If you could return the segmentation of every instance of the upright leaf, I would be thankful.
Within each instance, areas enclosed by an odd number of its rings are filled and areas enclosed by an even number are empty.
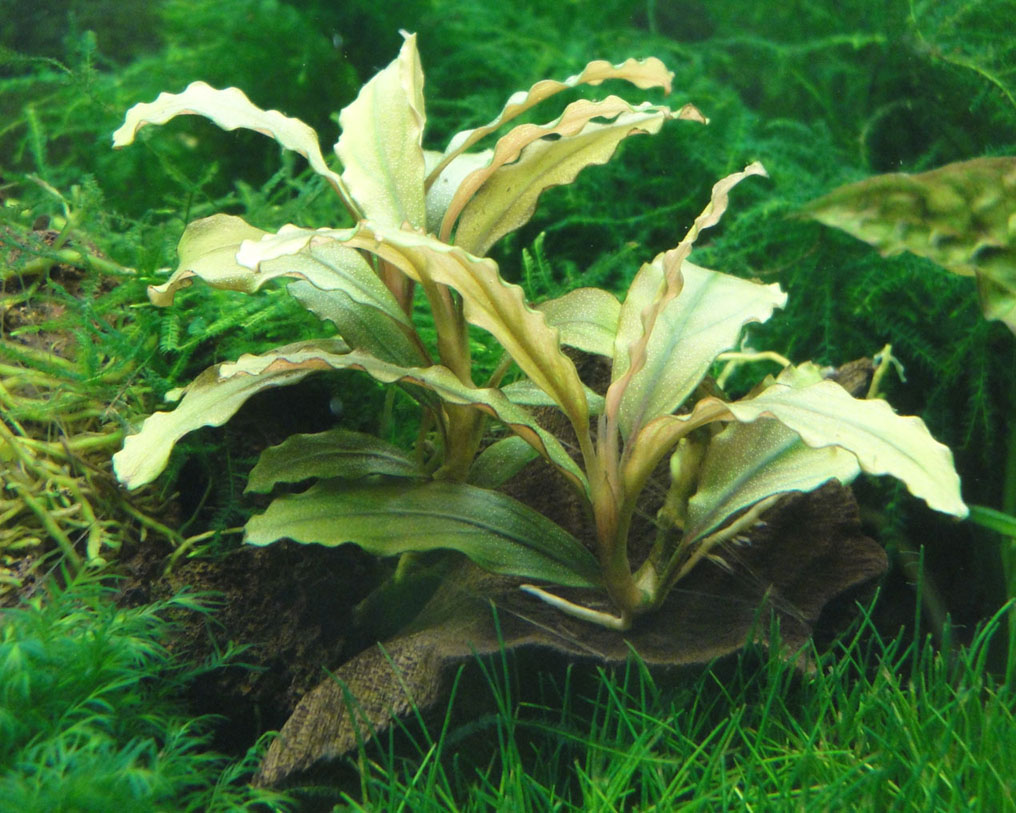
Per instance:
[[[609,357],[613,354],[614,341],[617,331],[621,307],[617,298],[609,292],[599,288],[577,288],[560,297],[542,302],[535,307],[543,313],[548,324],[559,329],[561,344],[573,347],[588,353]]]
[[[364,221],[355,228],[347,230],[320,229],[315,231],[288,226],[257,244],[246,243],[239,256],[240,262],[250,262],[249,249],[265,259],[299,254],[311,243],[333,240],[346,247],[365,250],[392,264],[415,281],[448,286],[461,294],[465,319],[493,334],[527,376],[553,398],[575,425],[585,427],[588,420],[585,394],[573,362],[562,352],[557,330],[547,325],[544,316],[528,306],[522,288],[503,280],[494,261],[478,258],[429,236],[400,229],[389,229]]]
[[[671,412],[684,402],[705,375],[717,355],[735,345],[744,326],[750,322],[763,322],[770,317],[774,309],[785,305],[786,295],[776,283],[764,285],[700,267],[686,261],[680,266],[684,282],[679,294],[664,306],[655,321],[646,349],[646,362],[631,378],[622,398],[618,419],[624,437],[654,418]],[[665,287],[663,263],[655,262],[643,266],[631,287],[623,309],[628,325],[634,322],[634,315],[651,306],[653,295]],[[627,352],[622,343],[622,354],[614,360],[623,367]]]
[[[383,225],[401,227],[405,222],[418,229],[425,225],[423,133],[424,122],[423,75],[416,46],[416,36],[404,34],[405,40],[397,58],[365,84],[354,102],[341,111],[339,119],[342,133],[334,149],[343,165],[342,179],[364,216]]]
[[[726,210],[730,190],[743,179],[752,175],[766,175],[764,167],[756,161],[742,171],[727,176],[714,184],[709,202],[696,219],[678,246],[657,256],[649,266],[644,266],[634,281],[621,312],[615,344],[611,383],[607,391],[605,412],[609,422],[616,422],[623,397],[632,380],[647,361],[647,348],[659,315],[682,290],[683,280],[681,269],[701,231],[716,224]],[[659,284],[654,286],[654,264],[661,273]]]

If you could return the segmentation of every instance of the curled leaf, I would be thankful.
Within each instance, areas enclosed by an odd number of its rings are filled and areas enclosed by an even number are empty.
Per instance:
[[[113,147],[119,148],[132,143],[138,130],[149,124],[164,124],[179,115],[202,115],[225,130],[248,129],[261,133],[276,140],[284,147],[305,156],[314,171],[326,178],[345,199],[345,190],[340,176],[328,167],[321,152],[317,136],[313,129],[299,119],[288,117],[276,110],[264,110],[258,107],[238,88],[216,89],[201,81],[192,82],[181,94],[160,93],[154,102],[136,104],[128,110],[124,122],[113,135]]]
[[[608,162],[621,141],[635,133],[657,133],[665,121],[675,115],[668,108],[642,104],[628,113],[622,113],[609,123],[587,122],[579,132],[550,141],[538,139],[527,145],[516,162],[499,167],[467,201],[454,201],[446,214],[442,230],[443,234],[458,202],[464,203],[453,242],[474,254],[483,255],[500,238],[523,225],[531,218],[540,195],[549,187],[571,183],[584,168]]]
[[[487,135],[543,101],[560,92],[583,84],[598,85],[609,79],[624,79],[643,89],[662,87],[665,93],[670,94],[673,75],[658,58],[651,57],[644,60],[629,59],[617,65],[601,60],[593,60],[578,74],[569,77],[563,81],[551,80],[542,80],[536,83],[527,91],[519,91],[510,96],[500,114],[489,123],[481,127],[459,132],[450,141],[443,160],[431,173],[428,182],[443,170],[445,165]]]

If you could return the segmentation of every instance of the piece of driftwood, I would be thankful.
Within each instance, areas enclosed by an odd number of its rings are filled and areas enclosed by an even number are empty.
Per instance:
[[[702,562],[670,594],[658,612],[643,617],[626,633],[607,630],[566,616],[518,590],[518,580],[493,575],[467,563],[451,573],[408,629],[382,646],[371,647],[344,664],[304,696],[266,754],[255,782],[264,785],[280,785],[347,753],[416,710],[425,714],[445,702],[456,670],[471,659],[504,649],[541,648],[566,655],[572,660],[621,665],[633,650],[651,667],[700,665],[734,652],[753,640],[766,644],[773,616],[778,619],[783,650],[790,656],[806,643],[826,605],[873,583],[888,567],[884,550],[862,533],[855,500],[849,490],[832,482],[812,493],[790,495],[767,512],[746,543],[724,551],[729,569],[709,561]],[[597,594],[574,590],[557,592],[594,606]]]

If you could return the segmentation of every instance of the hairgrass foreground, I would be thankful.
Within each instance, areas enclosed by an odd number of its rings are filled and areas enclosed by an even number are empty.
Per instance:
[[[591,695],[583,696],[570,669],[562,686],[541,682],[543,701],[531,705],[513,700],[513,661],[503,658],[483,666],[498,710],[463,727],[449,726],[449,717],[435,739],[416,725],[402,729],[417,753],[399,757],[390,737],[360,749],[361,790],[355,799],[348,793],[334,810],[391,811],[552,810],[556,811],[785,810],[1012,810],[1016,801],[1016,699],[1011,688],[1016,666],[1011,640],[1005,678],[987,672],[987,651],[1008,609],[1003,608],[975,634],[971,645],[949,652],[937,650],[928,639],[906,643],[903,634],[889,640],[879,635],[869,612],[863,612],[852,630],[826,653],[806,652],[818,667],[805,677],[788,660],[749,651],[675,686],[662,687],[637,660],[616,675],[601,672]],[[488,762],[477,761],[474,747],[462,748],[465,739],[481,731],[497,743]]]

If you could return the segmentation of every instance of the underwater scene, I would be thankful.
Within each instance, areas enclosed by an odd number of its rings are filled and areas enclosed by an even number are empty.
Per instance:
[[[291,0],[1,0],[0,18],[0,811],[467,811],[1016,810],[1016,0],[671,1]]]

